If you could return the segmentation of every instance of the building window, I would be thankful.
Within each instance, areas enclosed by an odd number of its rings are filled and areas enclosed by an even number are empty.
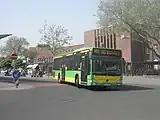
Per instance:
[[[116,34],[114,32],[114,39],[113,37],[114,41],[114,49],[116,49]]]
[[[100,47],[100,36],[98,36],[98,41],[97,39],[98,47]]]
[[[99,29],[96,30],[96,35],[99,36],[100,34],[99,33]]]
[[[98,35],[101,35],[101,29],[98,29]]]
[[[97,36],[97,33],[95,29],[94,31],[94,35]]]
[[[103,30],[103,36],[107,35],[105,33],[105,27]]]
[[[103,36],[101,36],[101,43],[103,43]]]
[[[97,37],[95,35],[95,47],[97,47]]]
[[[111,48],[113,48],[113,44],[112,37],[112,33],[110,36],[110,44]]]
[[[97,41],[95,41],[95,47],[97,47]]]
[[[109,48],[109,34],[107,32],[107,48]]]
[[[106,49],[106,36],[104,36],[104,46]]]
[[[146,54],[150,54],[150,51],[147,47],[145,48]]]
[[[105,30],[104,33],[105,31],[105,35],[107,35],[108,29],[107,28],[103,29]]]
[[[150,60],[150,54],[146,54],[146,60]]]
[[[100,35],[103,36],[103,29],[100,29]]]

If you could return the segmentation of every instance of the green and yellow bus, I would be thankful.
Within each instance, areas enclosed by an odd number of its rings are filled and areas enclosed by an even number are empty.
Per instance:
[[[105,87],[109,86],[113,86],[117,87],[122,85],[122,75],[123,61],[122,54],[121,50],[103,48],[99,48],[88,47],[84,48],[78,49],[70,53],[66,54],[62,56],[55,57],[53,65],[53,78],[56,79],[60,83],[66,82],[70,83],[74,83],[78,88],[82,86],[94,86],[98,87],[102,86]]]

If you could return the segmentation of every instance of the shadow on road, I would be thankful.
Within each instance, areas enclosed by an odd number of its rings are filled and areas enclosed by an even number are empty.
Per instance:
[[[134,85],[123,85],[123,86],[116,88],[111,87],[113,88],[106,88],[102,87],[104,88],[100,87],[102,88],[98,87],[84,87],[80,88],[83,89],[83,88],[88,90],[95,91],[132,91],[147,90],[154,90],[154,88],[141,86],[139,85],[140,86],[136,85],[138,86]],[[74,84],[68,83],[64,83],[62,84],[66,84],[71,86],[76,87]]]
[[[95,91],[133,91],[146,90],[154,90],[154,88],[146,87],[142,86],[130,85],[123,85],[122,87],[116,88],[103,88],[105,87],[101,88],[87,88],[88,90]]]

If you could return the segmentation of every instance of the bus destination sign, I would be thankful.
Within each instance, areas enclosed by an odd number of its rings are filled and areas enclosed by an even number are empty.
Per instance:
[[[93,52],[95,54],[106,55],[110,56],[114,56],[121,57],[121,51],[119,50],[112,50],[98,49],[94,49]]]

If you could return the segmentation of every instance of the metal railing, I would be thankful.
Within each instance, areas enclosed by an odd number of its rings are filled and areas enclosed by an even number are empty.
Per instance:
[[[159,75],[160,77],[160,61],[156,61],[158,62],[139,62],[128,64],[127,64],[125,68],[125,73],[123,74],[135,76],[150,75]],[[130,65],[130,69],[128,69],[129,67]]]

